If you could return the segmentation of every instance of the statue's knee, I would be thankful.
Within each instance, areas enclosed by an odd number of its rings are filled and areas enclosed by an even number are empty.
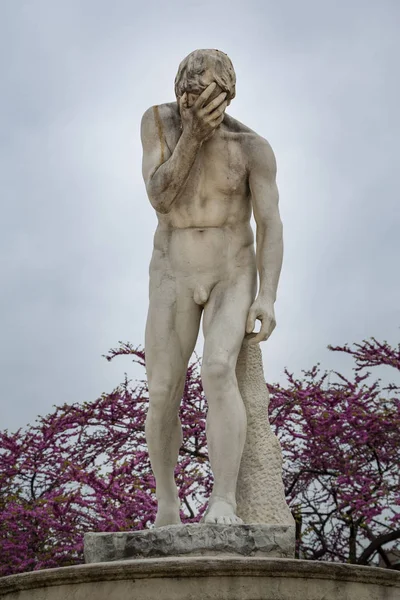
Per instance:
[[[149,393],[150,403],[149,412],[153,414],[153,416],[162,416],[178,409],[176,405],[180,401],[176,399],[177,391],[177,385],[172,379],[164,378],[149,382]]]
[[[229,360],[219,357],[212,357],[212,356],[203,361],[202,372],[203,385],[207,388],[209,386],[216,388],[226,386],[234,375],[235,370],[231,365]]]

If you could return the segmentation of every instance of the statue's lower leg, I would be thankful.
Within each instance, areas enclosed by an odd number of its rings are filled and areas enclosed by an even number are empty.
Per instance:
[[[229,373],[226,369],[223,377],[213,377],[206,373],[203,377],[204,384],[209,406],[207,421],[207,438],[210,461],[214,477],[214,485],[209,504],[204,520],[206,523],[237,524],[243,523],[236,515],[236,486],[238,473],[246,435],[246,411],[237,385],[235,373]]]
[[[174,471],[177,463],[179,450],[182,442],[182,433],[180,421],[177,415],[172,418],[163,411],[162,415],[150,405],[146,423],[146,437],[152,468],[156,481],[156,494],[158,506],[155,523],[156,527],[181,523],[179,508],[180,504],[174,476]]]

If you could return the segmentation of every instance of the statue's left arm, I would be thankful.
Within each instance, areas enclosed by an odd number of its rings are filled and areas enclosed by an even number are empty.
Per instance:
[[[249,311],[246,328],[247,334],[251,334],[254,330],[256,318],[261,321],[261,328],[259,332],[251,336],[250,343],[257,343],[268,339],[275,327],[276,323],[274,309],[283,256],[283,247],[282,224],[279,212],[279,195],[276,183],[276,163],[274,153],[266,140],[258,138],[250,152],[249,181],[253,211],[256,223],[256,257],[259,276],[259,287],[258,294]]]

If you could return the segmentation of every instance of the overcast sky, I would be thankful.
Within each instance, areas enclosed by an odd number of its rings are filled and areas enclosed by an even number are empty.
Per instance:
[[[195,48],[218,48],[230,55],[237,72],[237,96],[228,110],[235,117],[268,139],[276,152],[285,240],[285,255],[276,308],[278,327],[263,349],[266,376],[269,381],[283,381],[284,366],[297,372],[320,361],[324,368],[350,370],[351,359],[327,351],[326,345],[357,341],[373,336],[396,343],[400,340],[399,76],[400,36],[400,2],[396,0],[223,0],[138,2],[133,0],[0,0],[0,99],[1,395],[0,428],[16,429],[51,411],[53,404],[90,400],[115,387],[128,374],[138,374],[125,357],[108,364],[102,356],[121,339],[143,345],[148,296],[148,268],[157,218],[147,199],[141,173],[140,118],[149,106],[173,100],[173,81],[180,60]]]

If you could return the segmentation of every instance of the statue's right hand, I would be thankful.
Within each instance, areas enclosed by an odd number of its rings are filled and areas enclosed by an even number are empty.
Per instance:
[[[179,103],[183,130],[199,142],[205,141],[211,137],[224,118],[224,113],[228,103],[226,100],[227,93],[223,92],[207,104],[207,100],[209,99],[216,87],[216,83],[213,82],[200,94],[193,106],[189,107],[187,102],[188,98],[186,91],[181,97]]]

